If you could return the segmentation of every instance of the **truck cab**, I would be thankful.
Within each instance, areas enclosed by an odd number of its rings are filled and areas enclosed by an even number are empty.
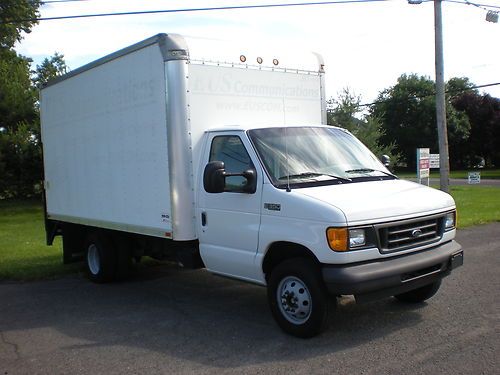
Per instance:
[[[431,297],[438,289],[442,278],[462,263],[462,250],[455,240],[456,211],[453,199],[443,192],[397,178],[360,142],[345,129],[316,125],[208,131],[206,135],[202,163],[206,166],[199,180],[197,216],[201,255],[207,268],[214,273],[268,286],[269,301],[276,319],[285,331],[299,336],[315,334],[322,329],[328,309],[328,296],[354,295],[359,302],[393,295],[400,300],[419,302]]]

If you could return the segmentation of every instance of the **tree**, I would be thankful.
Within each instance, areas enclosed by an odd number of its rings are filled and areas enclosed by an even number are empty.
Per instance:
[[[40,192],[42,176],[41,170],[41,148],[35,134],[32,129],[32,125],[23,122],[19,124],[15,130],[5,130],[0,133],[0,170],[2,177],[0,180],[0,198],[27,198],[35,196]]]
[[[53,57],[47,59],[33,72],[29,71],[33,60],[19,55],[13,49],[14,45],[22,39],[23,33],[29,33],[34,25],[39,14],[38,10],[41,4],[40,0],[0,0],[0,176],[0,198],[13,197],[29,197],[34,195],[39,191],[42,174],[39,115],[38,110],[38,88],[49,79],[67,71],[63,56],[56,53]]]
[[[23,198],[35,196],[40,192],[42,176],[42,161],[38,99],[38,88],[51,79],[69,71],[62,54],[58,54],[46,59],[31,72],[34,75],[30,79],[30,66],[31,60],[18,56],[15,52],[9,51],[10,60],[0,60],[0,171],[2,178],[0,182],[0,198]]]
[[[470,153],[471,155],[470,139],[471,123],[466,113],[457,110],[453,103],[454,98],[461,95],[465,92],[468,92],[477,94],[477,90],[473,88],[474,84],[466,77],[460,78],[452,78],[446,83],[447,101],[447,115],[449,147],[450,167],[456,169],[463,169],[468,167],[470,163]]]
[[[469,91],[461,94],[454,98],[452,102],[453,106],[467,115],[471,126],[470,131],[470,135],[467,141],[468,145],[468,154],[469,164],[472,166],[477,163],[479,158],[483,158],[488,166],[500,166],[500,150],[498,146],[500,143],[500,99],[494,98],[487,94],[481,95],[474,91]]]
[[[34,74],[33,81],[34,86],[40,89],[49,81],[54,78],[62,75],[67,73],[69,69],[64,60],[64,55],[60,54],[56,52],[54,55],[49,58],[45,58],[41,64],[36,66],[36,70],[32,73]]]
[[[42,2],[39,0],[0,0],[0,49],[9,49],[13,48],[14,44],[22,39],[22,33],[30,33],[32,28],[37,23],[36,18],[40,17],[38,10]]]
[[[370,114],[381,120],[384,133],[380,140],[383,145],[390,145],[395,142],[397,151],[401,153],[403,159],[409,167],[415,168],[416,162],[416,148],[427,147],[433,152],[438,153],[438,143],[436,123],[435,84],[430,78],[414,74],[408,75],[404,74],[399,77],[396,85],[382,91],[370,109]],[[462,163],[459,150],[465,139],[467,139],[470,126],[467,117],[456,111],[448,102],[447,109],[447,117],[450,152],[450,164],[454,167]],[[468,85],[468,80],[459,79],[450,80],[455,88]]]
[[[399,159],[399,155],[395,150],[395,144],[383,145],[379,141],[384,134],[381,124],[378,118],[374,116],[362,116],[361,97],[353,93],[346,87],[339,95],[338,99],[332,99],[328,102],[331,108],[327,114],[327,120],[328,124],[338,126],[347,129],[359,139],[377,156],[388,155],[391,159],[392,165],[396,165]]]
[[[30,77],[29,67],[32,60],[17,55],[13,50],[0,50],[0,128],[15,130],[20,122],[32,123],[37,116],[35,105],[36,98]]]
[[[22,122],[29,123],[33,122],[37,115],[34,107],[35,99],[35,93],[31,85],[29,68],[32,61],[25,57],[18,55],[13,49],[14,44],[22,39],[22,34],[30,32],[33,26],[37,23],[36,19],[39,15],[38,9],[41,4],[40,0],[0,0],[0,129],[15,129]]]

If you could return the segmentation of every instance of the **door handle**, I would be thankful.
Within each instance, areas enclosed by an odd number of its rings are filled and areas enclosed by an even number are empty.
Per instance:
[[[207,216],[206,212],[202,212],[201,215],[201,224],[204,228],[207,224]]]

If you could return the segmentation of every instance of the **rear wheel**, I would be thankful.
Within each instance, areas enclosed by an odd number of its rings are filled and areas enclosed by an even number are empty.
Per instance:
[[[326,327],[329,301],[327,293],[321,278],[321,272],[315,263],[308,259],[300,258],[294,258],[280,263],[271,273],[268,284],[268,299],[272,313],[277,323],[286,333],[303,338],[313,337],[323,331]]]
[[[419,303],[424,301],[430,298],[436,294],[439,289],[441,284],[441,280],[438,281],[416,289],[400,294],[393,296],[398,300],[402,302],[409,303]]]
[[[86,251],[86,256],[85,256],[87,272],[89,279],[98,283],[110,282],[115,277],[116,263],[116,253],[111,241],[103,234],[92,233],[88,236],[85,247]]]

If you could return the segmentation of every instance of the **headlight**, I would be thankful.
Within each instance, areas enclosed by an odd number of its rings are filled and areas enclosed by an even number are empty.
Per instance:
[[[454,212],[447,213],[445,216],[444,222],[445,224],[445,230],[450,230],[455,228],[456,226],[456,211],[452,211]]]
[[[349,248],[353,248],[366,245],[366,239],[365,230],[363,229],[352,229],[350,230],[349,231]]]
[[[332,227],[327,229],[327,239],[329,246],[332,250],[342,252],[356,249],[365,247],[369,243],[373,243],[374,234],[370,237],[367,233],[366,228],[358,228],[354,229],[342,228],[334,228]],[[368,242],[367,237],[373,238]]]

